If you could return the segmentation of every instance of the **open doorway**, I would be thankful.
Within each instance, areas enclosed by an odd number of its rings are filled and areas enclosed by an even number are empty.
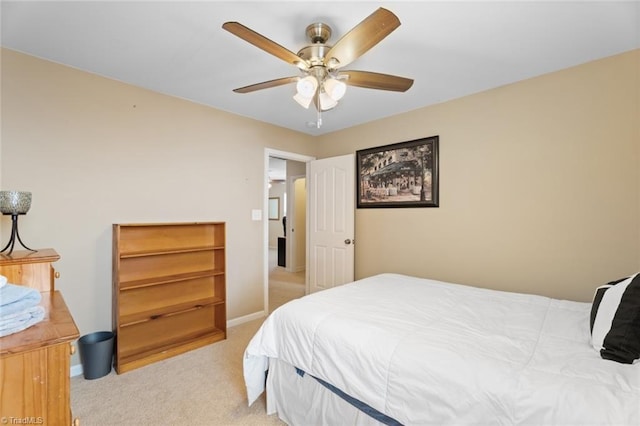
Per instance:
[[[306,163],[315,158],[296,154],[267,149],[265,154],[267,214],[265,237],[265,311],[269,313],[286,302],[304,295],[306,291],[306,232]]]

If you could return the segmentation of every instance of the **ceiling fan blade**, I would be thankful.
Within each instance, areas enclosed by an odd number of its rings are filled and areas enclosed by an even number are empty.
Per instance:
[[[281,78],[263,82],[246,86],[239,88],[232,90],[237,93],[248,93],[260,90],[279,86],[291,83],[297,82],[300,77],[284,77],[286,78]]]
[[[347,65],[365,53],[397,28],[401,24],[396,15],[384,8],[379,8],[352,29],[339,40],[336,43],[325,55],[324,64],[330,68],[339,68]]]
[[[407,91],[412,85],[414,81],[410,79],[393,75],[378,73],[363,71],[341,71],[340,75],[349,76],[344,82],[348,85],[366,88],[402,92]]]
[[[272,55],[277,57],[291,64],[304,69],[308,68],[307,62],[291,51],[247,27],[237,22],[225,22],[221,27],[240,38]]]

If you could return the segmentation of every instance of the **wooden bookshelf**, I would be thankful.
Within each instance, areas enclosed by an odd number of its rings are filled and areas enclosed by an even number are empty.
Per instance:
[[[179,223],[113,224],[113,326],[116,337],[115,367],[119,374],[226,338],[225,222],[194,222]]]

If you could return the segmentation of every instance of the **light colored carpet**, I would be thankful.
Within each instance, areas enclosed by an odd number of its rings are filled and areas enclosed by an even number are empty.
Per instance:
[[[275,415],[267,417],[264,395],[248,408],[242,372],[242,357],[247,344],[262,323],[262,319],[229,328],[226,340],[119,375],[113,371],[108,375],[98,379],[86,380],[80,375],[71,379],[71,401],[74,418],[79,418],[82,426],[132,425],[284,425]],[[288,274],[283,268],[273,267],[270,274],[270,309],[274,309],[282,303],[304,295],[304,272],[299,274]],[[278,280],[271,280],[273,274]]]
[[[276,249],[269,249],[269,310],[271,313],[274,309],[290,300],[304,296],[305,292],[305,271],[292,273],[285,270],[287,269],[278,266],[276,261],[277,253]]]
[[[226,340],[119,375],[112,371],[109,375],[93,380],[86,380],[81,376],[71,378],[71,400],[74,419],[79,418],[82,426],[100,425],[283,425],[277,416],[266,416],[264,395],[248,408],[242,372],[242,356],[247,343],[261,325],[262,319],[228,328],[228,336]]]

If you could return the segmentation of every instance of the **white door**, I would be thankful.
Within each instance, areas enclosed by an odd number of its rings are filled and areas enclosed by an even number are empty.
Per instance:
[[[355,194],[355,158],[353,154],[308,162],[308,185],[307,189],[308,207],[308,273],[309,293],[344,284],[354,280],[354,216]]]

